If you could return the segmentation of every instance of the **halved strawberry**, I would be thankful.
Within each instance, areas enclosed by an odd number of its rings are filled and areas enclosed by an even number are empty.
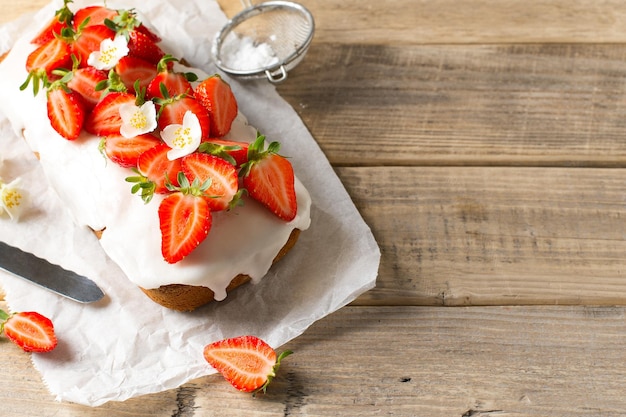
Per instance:
[[[100,50],[100,44],[105,39],[114,39],[116,32],[104,25],[100,24],[101,25],[94,25],[82,28],[76,35],[74,40],[72,43],[72,52],[79,60],[81,66],[87,66],[89,57],[92,52]]]
[[[48,42],[38,47],[28,55],[26,62],[26,70],[29,72],[35,70],[44,69],[49,75],[54,69],[63,68],[68,69],[72,67],[71,52],[70,44],[63,40],[58,38],[54,38]]]
[[[36,95],[41,85],[58,78],[52,71],[59,69],[72,69],[71,49],[70,44],[59,38],[54,38],[44,44],[39,46],[28,55],[25,66],[28,76],[25,82],[20,88],[23,89],[31,82],[33,82],[33,89]]]
[[[104,25],[106,19],[112,20],[118,15],[118,11],[102,6],[94,5],[81,8],[74,13],[73,27],[77,33],[81,27],[85,27],[99,25]],[[90,20],[86,21],[87,17]]]
[[[129,56],[133,56],[149,62],[156,66],[165,54],[163,51],[151,37],[141,31],[133,30],[129,32],[128,49],[129,47]]]
[[[217,138],[208,138],[201,143],[198,149],[201,152],[206,153],[220,157],[226,160],[237,167],[239,167],[248,161],[248,150],[249,144],[246,142],[234,141]]]
[[[54,330],[53,324],[51,320],[37,312],[21,312],[10,315],[0,309],[0,332],[4,329],[5,336],[22,348],[25,352],[48,352],[54,349],[58,343]]]
[[[218,137],[224,136],[230,131],[232,124],[238,113],[238,105],[235,97],[229,84],[218,75],[215,75],[207,78],[198,84],[195,90],[195,96],[207,109],[210,115],[211,123],[210,129],[213,136]]]
[[[37,45],[43,45],[55,37],[59,37],[64,29],[70,26],[73,16],[73,14],[67,5],[72,0],[64,0],[64,4],[62,8],[58,9],[55,13],[55,15],[38,33],[30,42]]]
[[[51,125],[60,135],[69,140],[75,140],[79,135],[82,129],[85,118],[85,105],[81,96],[77,93],[69,89],[63,84],[56,84],[51,85],[47,92],[47,114]]]
[[[196,115],[200,124],[203,138],[209,137],[210,131],[210,117],[205,107],[192,97],[187,96],[184,94],[169,99],[156,101],[160,106],[158,120],[158,125],[161,130],[171,124],[182,124],[185,113],[189,110]]]
[[[179,262],[195,249],[208,236],[212,223],[212,215],[206,199],[184,189],[180,191],[176,191],[166,197],[160,204],[158,211],[162,241],[162,254],[166,262],[171,263]]]
[[[145,134],[129,138],[119,135],[109,135],[104,140],[104,151],[110,160],[122,167],[137,167],[139,157],[145,152],[163,142],[150,134]]]
[[[248,162],[242,167],[243,185],[250,196],[268,208],[280,218],[286,221],[290,221],[294,219],[297,213],[297,203],[295,189],[295,177],[292,165],[287,159],[277,153],[279,149],[279,142],[271,142],[266,151],[264,147],[265,136],[259,135],[257,139],[248,149]]]
[[[67,86],[78,93],[83,97],[85,104],[89,110],[93,109],[103,96],[103,91],[97,89],[98,84],[106,82],[108,78],[107,73],[90,66],[78,68],[73,71],[72,78],[68,81]]]
[[[137,98],[132,94],[124,92],[111,92],[106,95],[93,109],[86,119],[84,127],[86,131],[92,134],[100,136],[104,136],[116,134],[120,134],[120,128],[122,124],[122,120],[119,111],[119,107],[124,103],[134,104]]]
[[[157,65],[133,56],[125,56],[119,60],[115,68],[115,70],[128,91],[138,93],[135,89],[135,83],[139,83],[140,89],[144,90],[157,75]]]
[[[210,179],[210,185],[206,188],[205,192],[210,209],[214,211],[219,211],[227,209],[232,200],[237,194],[239,188],[237,171],[234,166],[222,158],[204,153],[195,152],[182,158],[181,163],[182,170],[190,183],[197,179],[201,184]]]
[[[190,81],[195,81],[198,77],[193,73],[189,73],[175,72],[170,69],[172,63],[178,60],[170,55],[165,55],[159,62],[157,66],[157,75],[149,84],[146,91],[146,97],[150,99],[155,98],[165,99],[183,94],[193,97],[193,88]]]
[[[162,143],[142,153],[138,160],[137,165],[139,172],[155,184],[154,192],[159,193],[168,193],[167,184],[168,180],[174,186],[179,186],[178,177],[178,173],[181,172],[181,162],[179,158],[171,161],[167,158],[167,152],[171,149],[166,144]]]
[[[244,392],[251,392],[266,391],[267,387],[276,374],[282,359],[294,352],[287,350],[277,356],[276,351],[263,340],[255,336],[246,335],[222,340],[206,345],[203,352],[205,360],[220,373],[237,389]]]

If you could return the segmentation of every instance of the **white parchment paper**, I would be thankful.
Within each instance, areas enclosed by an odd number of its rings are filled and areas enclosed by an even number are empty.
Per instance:
[[[379,247],[322,152],[295,112],[266,80],[238,82],[230,79],[242,111],[254,127],[282,144],[281,152],[289,156],[299,177],[309,190],[313,201],[311,225],[288,256],[275,265],[259,285],[246,285],[229,295],[225,301],[212,303],[191,313],[174,312],[155,304],[136,288],[102,251],[97,240],[90,231],[76,226],[62,202],[48,185],[38,162],[22,140],[15,135],[6,117],[0,113],[0,178],[7,182],[20,176],[31,200],[30,206],[18,223],[0,216],[0,239],[91,278],[104,290],[106,297],[97,303],[83,305],[54,294],[0,270],[0,285],[5,289],[7,301],[12,311],[36,310],[53,319],[59,339],[59,347],[49,354],[32,354],[33,362],[51,393],[59,400],[93,406],[178,387],[188,381],[215,372],[202,357],[203,346],[218,339],[245,334],[256,334],[276,348],[304,332],[312,323],[344,306],[375,285],[380,257]],[[108,2],[109,7],[137,9],[163,37],[163,47],[208,73],[217,72],[210,59],[210,43],[215,33],[227,20],[214,0],[163,0],[149,1]],[[35,30],[32,25],[50,17],[62,4],[61,0],[53,2],[37,13],[0,27],[0,53],[7,51],[19,35]],[[75,9],[92,2],[76,0],[70,6]]]

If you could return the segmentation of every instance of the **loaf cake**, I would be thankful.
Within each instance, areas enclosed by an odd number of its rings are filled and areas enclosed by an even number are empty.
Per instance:
[[[259,282],[275,262],[290,252],[301,232],[309,228],[311,198],[286,158],[279,154],[279,143],[290,138],[266,138],[247,122],[228,83],[222,77],[185,65],[174,52],[162,48],[157,30],[138,20],[134,10],[111,10],[100,4],[73,10],[68,0],[53,18],[24,33],[0,63],[1,112],[7,116],[17,136],[23,138],[39,159],[50,185],[64,202],[77,224],[95,231],[103,249],[133,283],[151,299],[167,308],[188,312],[213,300],[223,300],[229,292],[249,281]],[[170,82],[168,74],[177,74],[177,82]],[[267,187],[279,178],[280,184]]]

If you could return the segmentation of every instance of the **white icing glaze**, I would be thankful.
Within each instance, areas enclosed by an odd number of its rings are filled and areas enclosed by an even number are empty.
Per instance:
[[[162,259],[161,242],[157,209],[163,197],[156,195],[148,205],[130,191],[131,185],[124,179],[134,173],[106,160],[98,149],[100,139],[85,132],[75,141],[68,141],[60,136],[51,128],[46,115],[45,91],[34,97],[31,88],[20,92],[19,87],[27,77],[24,65],[27,55],[35,48],[29,43],[30,35],[24,35],[15,45],[0,65],[0,87],[11,100],[0,101],[0,109],[9,119],[18,137],[23,134],[32,150],[38,153],[45,172],[51,185],[66,204],[78,224],[97,230],[105,229],[101,239],[102,247],[136,285],[149,289],[173,283],[206,286],[215,292],[215,300],[226,298],[225,289],[233,277],[241,273],[249,275],[254,282],[259,281],[268,271],[276,254],[286,241],[294,228],[305,230],[310,226],[310,195],[296,177],[298,216],[289,223],[282,221],[251,199],[246,199],[244,205],[229,212],[214,213],[212,228],[207,239],[186,258],[175,264],[169,264]],[[248,125],[244,116],[240,113],[234,122],[232,130],[225,138],[250,142],[256,137],[256,129]],[[194,70],[202,78],[202,71]]]

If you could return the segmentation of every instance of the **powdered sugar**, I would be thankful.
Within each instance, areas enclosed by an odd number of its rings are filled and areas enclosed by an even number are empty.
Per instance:
[[[233,70],[240,71],[257,71],[271,68],[280,64],[279,59],[272,47],[269,43],[261,42],[255,42],[251,37],[241,37],[230,33],[223,42],[220,57],[224,65]]]

